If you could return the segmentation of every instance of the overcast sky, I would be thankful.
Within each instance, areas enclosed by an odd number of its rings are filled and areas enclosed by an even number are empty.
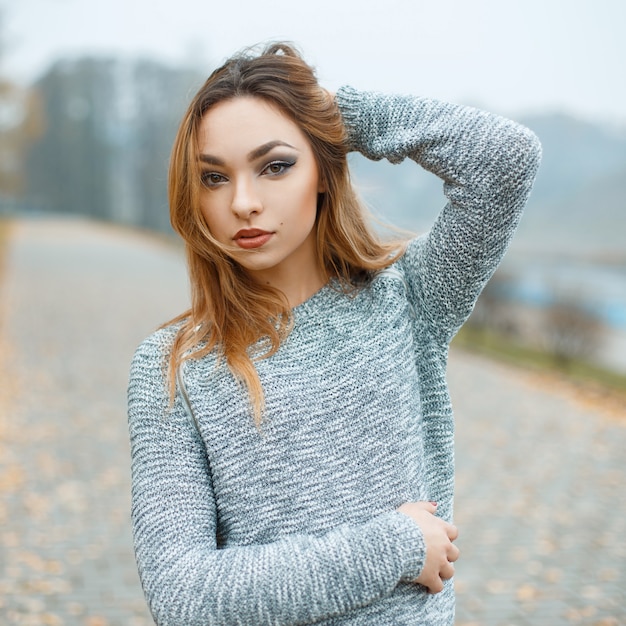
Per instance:
[[[415,93],[474,104],[513,115],[545,110],[567,112],[584,118],[603,119],[626,126],[626,0],[220,0],[0,0],[3,13],[5,47],[1,71],[24,82],[35,79],[58,57],[82,54],[138,55],[155,57],[171,63],[191,62],[207,71],[239,48],[270,39],[287,39],[296,42],[315,66],[323,83],[331,89],[348,82],[356,87]]]

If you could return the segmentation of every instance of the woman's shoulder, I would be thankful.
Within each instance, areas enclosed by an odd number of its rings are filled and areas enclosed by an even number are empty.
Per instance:
[[[392,264],[382,272],[385,275],[398,277],[405,281],[409,279],[414,281],[415,267],[416,261],[419,257],[427,236],[427,232],[423,234],[414,236],[407,241],[402,252]]]
[[[158,365],[161,369],[167,362],[171,354],[172,346],[177,335],[184,323],[184,319],[160,327],[145,338],[138,346],[135,351],[131,369],[135,370],[140,365],[146,366],[151,365]]]
[[[408,289],[408,284],[413,278],[410,273],[410,269],[407,266],[408,258],[413,257],[418,254],[417,250],[420,246],[420,238],[416,237],[410,239],[404,243],[400,252],[391,264],[375,272],[371,276],[370,284],[376,292],[381,290],[384,292],[391,288],[393,292],[399,288],[404,292]]]
[[[372,283],[375,288],[383,293],[385,297],[389,297],[391,293],[395,293],[408,300],[414,313],[421,289],[420,285],[423,279],[420,259],[422,255],[427,234],[423,234],[409,239],[404,246],[402,252],[391,265],[377,272]]]

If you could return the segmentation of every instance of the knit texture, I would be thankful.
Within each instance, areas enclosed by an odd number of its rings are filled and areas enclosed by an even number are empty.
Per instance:
[[[156,622],[163,626],[326,624],[331,625],[452,625],[454,620],[453,584],[447,581],[443,592],[432,595],[414,582],[424,563],[425,547],[419,526],[395,509],[406,501],[436,500],[439,515],[451,521],[454,471],[452,411],[445,376],[449,342],[471,311],[478,294],[499,263],[512,236],[533,181],[540,156],[539,142],[530,131],[508,120],[480,111],[423,98],[363,93],[344,86],[336,95],[353,149],[372,159],[386,158],[395,163],[408,157],[443,179],[447,203],[429,233],[410,242],[404,256],[351,297],[329,284],[293,310],[295,326],[276,354],[256,363],[267,401],[262,428],[255,428],[245,392],[215,354],[184,363],[182,375],[197,429],[179,390],[170,409],[166,375],[167,359],[177,327],[160,329],[141,344],[133,360],[129,388],[129,423],[132,452],[132,511],[136,556],[145,594]]]

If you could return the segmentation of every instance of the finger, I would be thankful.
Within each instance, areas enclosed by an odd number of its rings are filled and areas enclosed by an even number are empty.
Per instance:
[[[440,578],[444,580],[448,580],[454,576],[455,570],[454,565],[448,561],[441,569],[439,573]]]
[[[436,577],[433,582],[428,585],[428,591],[430,594],[434,594],[438,593],[442,591],[444,587],[443,583],[440,577]]]
[[[437,508],[437,504],[433,502],[423,501],[420,501],[413,503],[417,506],[433,514],[436,512]]]
[[[458,538],[458,530],[456,526],[452,524],[448,524],[446,531],[449,538],[452,542]]]
[[[454,562],[459,558],[460,552],[459,548],[455,545],[451,543],[447,551],[447,560],[450,562]]]

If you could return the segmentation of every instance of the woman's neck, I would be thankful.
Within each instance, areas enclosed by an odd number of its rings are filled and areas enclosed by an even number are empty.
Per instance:
[[[326,284],[327,280],[318,266],[315,265],[306,269],[296,264],[286,267],[274,268],[269,272],[256,272],[254,277],[257,281],[280,290],[286,297],[290,307],[293,308],[307,300],[316,293]]]
[[[321,289],[327,283],[327,277],[318,260],[315,235],[313,230],[303,244],[280,262],[268,268],[251,271],[252,278],[259,283],[267,285],[277,289],[284,293],[291,308],[295,307],[307,300]]]

